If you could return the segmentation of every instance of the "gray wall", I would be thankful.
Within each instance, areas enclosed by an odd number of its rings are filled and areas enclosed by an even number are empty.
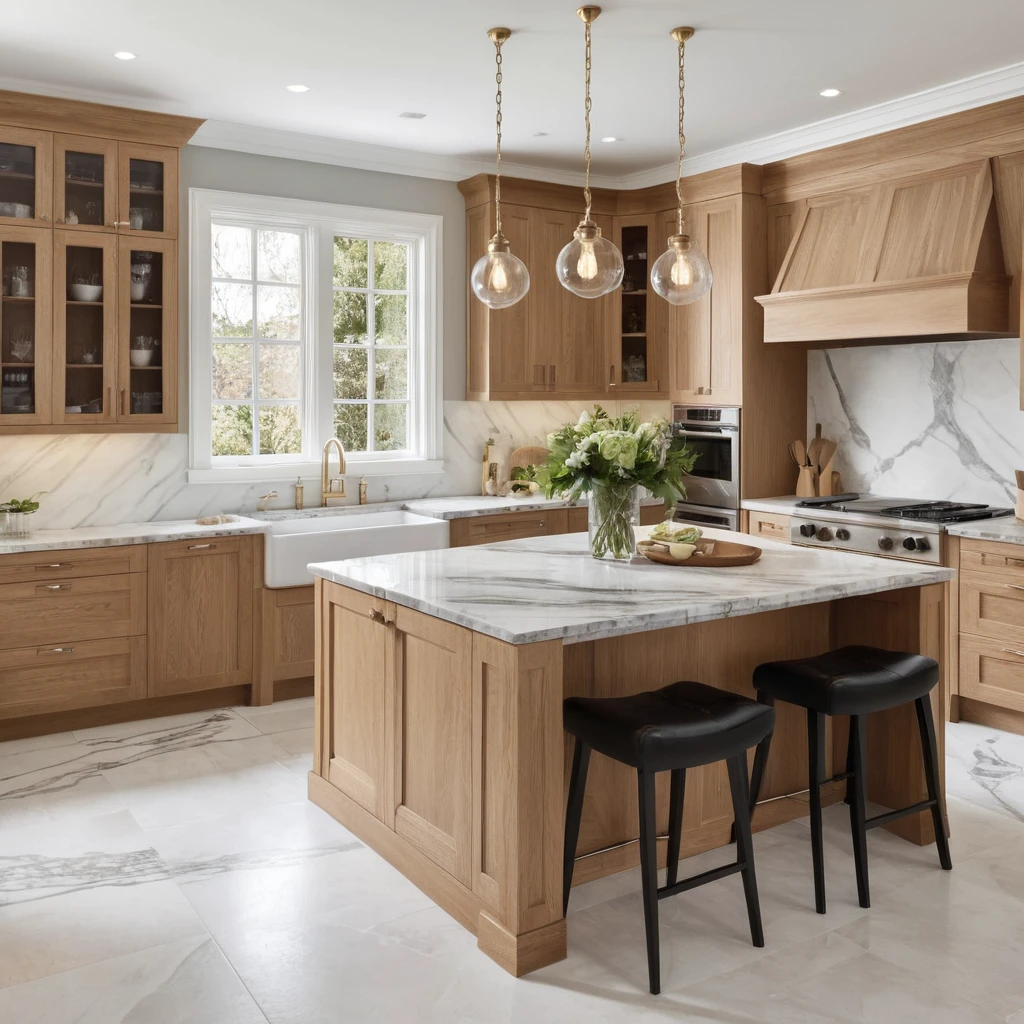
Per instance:
[[[181,215],[180,220],[180,340],[182,365],[181,380],[180,426],[184,430],[187,423],[188,389],[188,188],[199,188],[440,215],[443,219],[443,355],[444,399],[461,401],[465,396],[466,336],[466,300],[465,205],[455,182],[377,172],[193,146],[182,149],[180,167]]]

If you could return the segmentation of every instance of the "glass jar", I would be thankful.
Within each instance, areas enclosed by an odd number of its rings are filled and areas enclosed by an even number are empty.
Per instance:
[[[634,484],[608,484],[595,482],[589,498],[588,517],[588,531],[591,554],[596,558],[603,559],[630,560],[635,550],[636,531],[640,524],[640,495],[638,486]]]
[[[33,513],[7,511],[0,513],[0,527],[2,527],[2,535],[6,538],[26,538],[32,535],[33,524],[32,519]]]

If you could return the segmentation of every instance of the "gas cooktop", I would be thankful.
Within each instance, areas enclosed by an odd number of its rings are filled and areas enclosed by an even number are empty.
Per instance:
[[[915,522],[946,524],[993,518],[1014,514],[1013,508],[1002,508],[981,504],[946,501],[924,501],[913,499],[862,497],[855,495],[844,495],[834,498],[807,499],[798,503],[798,507],[812,511],[840,512],[852,515],[877,516]]]

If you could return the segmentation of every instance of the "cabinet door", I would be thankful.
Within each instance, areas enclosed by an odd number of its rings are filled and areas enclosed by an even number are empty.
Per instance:
[[[546,210],[530,210],[532,224],[530,257],[532,302],[529,313],[533,385],[548,394],[567,395],[602,395],[606,389],[606,369],[602,357],[607,351],[613,301],[610,295],[595,299],[582,299],[562,287],[554,271],[555,261],[562,248],[569,242],[579,221],[579,216],[571,212]],[[595,221],[610,238],[614,234],[611,218],[594,217]]]
[[[706,404],[705,392],[709,384],[711,373],[711,299],[706,295],[699,301],[681,306],[675,306],[658,297],[656,320],[665,332],[670,377],[671,397],[676,402]],[[684,225],[693,240],[706,253],[706,239],[704,235],[704,224],[697,206],[686,207]],[[660,215],[657,224],[657,236],[675,233],[677,228],[676,211],[669,211]],[[717,269],[712,263],[712,268],[717,285]]]
[[[0,126],[0,228],[12,225],[24,226],[50,222],[52,215],[52,168],[53,136],[46,132]]]
[[[56,231],[54,235],[53,316],[53,423],[111,423],[117,418],[114,394],[116,381],[117,247],[113,233]]]
[[[143,238],[157,236],[176,239],[178,232],[178,203],[177,194],[178,150],[170,147],[148,146],[118,142],[118,209],[117,228],[120,233]]]
[[[186,541],[149,545],[149,696],[159,696],[252,683],[253,558],[251,537],[228,537],[208,541]]]
[[[394,829],[438,865],[467,886],[471,885],[472,855],[472,635],[468,629],[398,606],[394,624],[396,639],[394,710],[395,722]]]
[[[54,217],[57,224],[69,231],[114,231],[117,218],[117,145],[116,141],[69,135],[55,135],[54,140]]]
[[[2,374],[2,389],[0,393],[0,428],[51,424],[52,292],[52,232],[49,228],[10,227],[0,225],[0,278],[3,292],[0,296],[0,370]]]
[[[155,238],[143,244],[134,238],[120,237],[118,241],[118,313],[117,318],[118,404],[117,419],[119,423],[133,423],[144,429],[144,424],[174,424],[177,420],[176,242]]]

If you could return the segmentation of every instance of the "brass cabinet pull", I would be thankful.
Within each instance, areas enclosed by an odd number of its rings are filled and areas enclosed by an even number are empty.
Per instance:
[[[127,396],[127,389],[122,388],[120,392],[121,400],[121,409],[122,415],[128,415],[127,402],[126,403]]]
[[[615,386],[615,367],[614,363],[610,365],[609,372],[609,386]]]
[[[107,412],[111,411],[113,407],[113,388],[108,386],[106,390],[107,392],[107,401],[105,406],[104,411]]]
[[[1004,585],[1008,589],[1016,590],[1020,591],[1024,591],[1024,585],[1010,584],[1009,583]]]
[[[194,544],[188,546],[188,550],[215,549],[217,545],[212,543],[204,543],[202,544]]]
[[[1020,657],[1024,657],[1024,651],[1008,648],[1001,648],[1002,652],[1015,655]]]
[[[68,569],[73,568],[73,563],[51,563],[33,566],[34,570],[55,569],[66,568]]]
[[[67,654],[74,653],[75,647],[54,647],[56,648],[44,649],[39,649],[36,653],[40,655],[49,654]]]
[[[67,583],[63,584],[38,584],[36,587],[37,590],[59,591],[71,590],[71,584]]]
[[[388,624],[383,612],[375,608],[369,611],[369,617],[375,622],[382,624]]]

